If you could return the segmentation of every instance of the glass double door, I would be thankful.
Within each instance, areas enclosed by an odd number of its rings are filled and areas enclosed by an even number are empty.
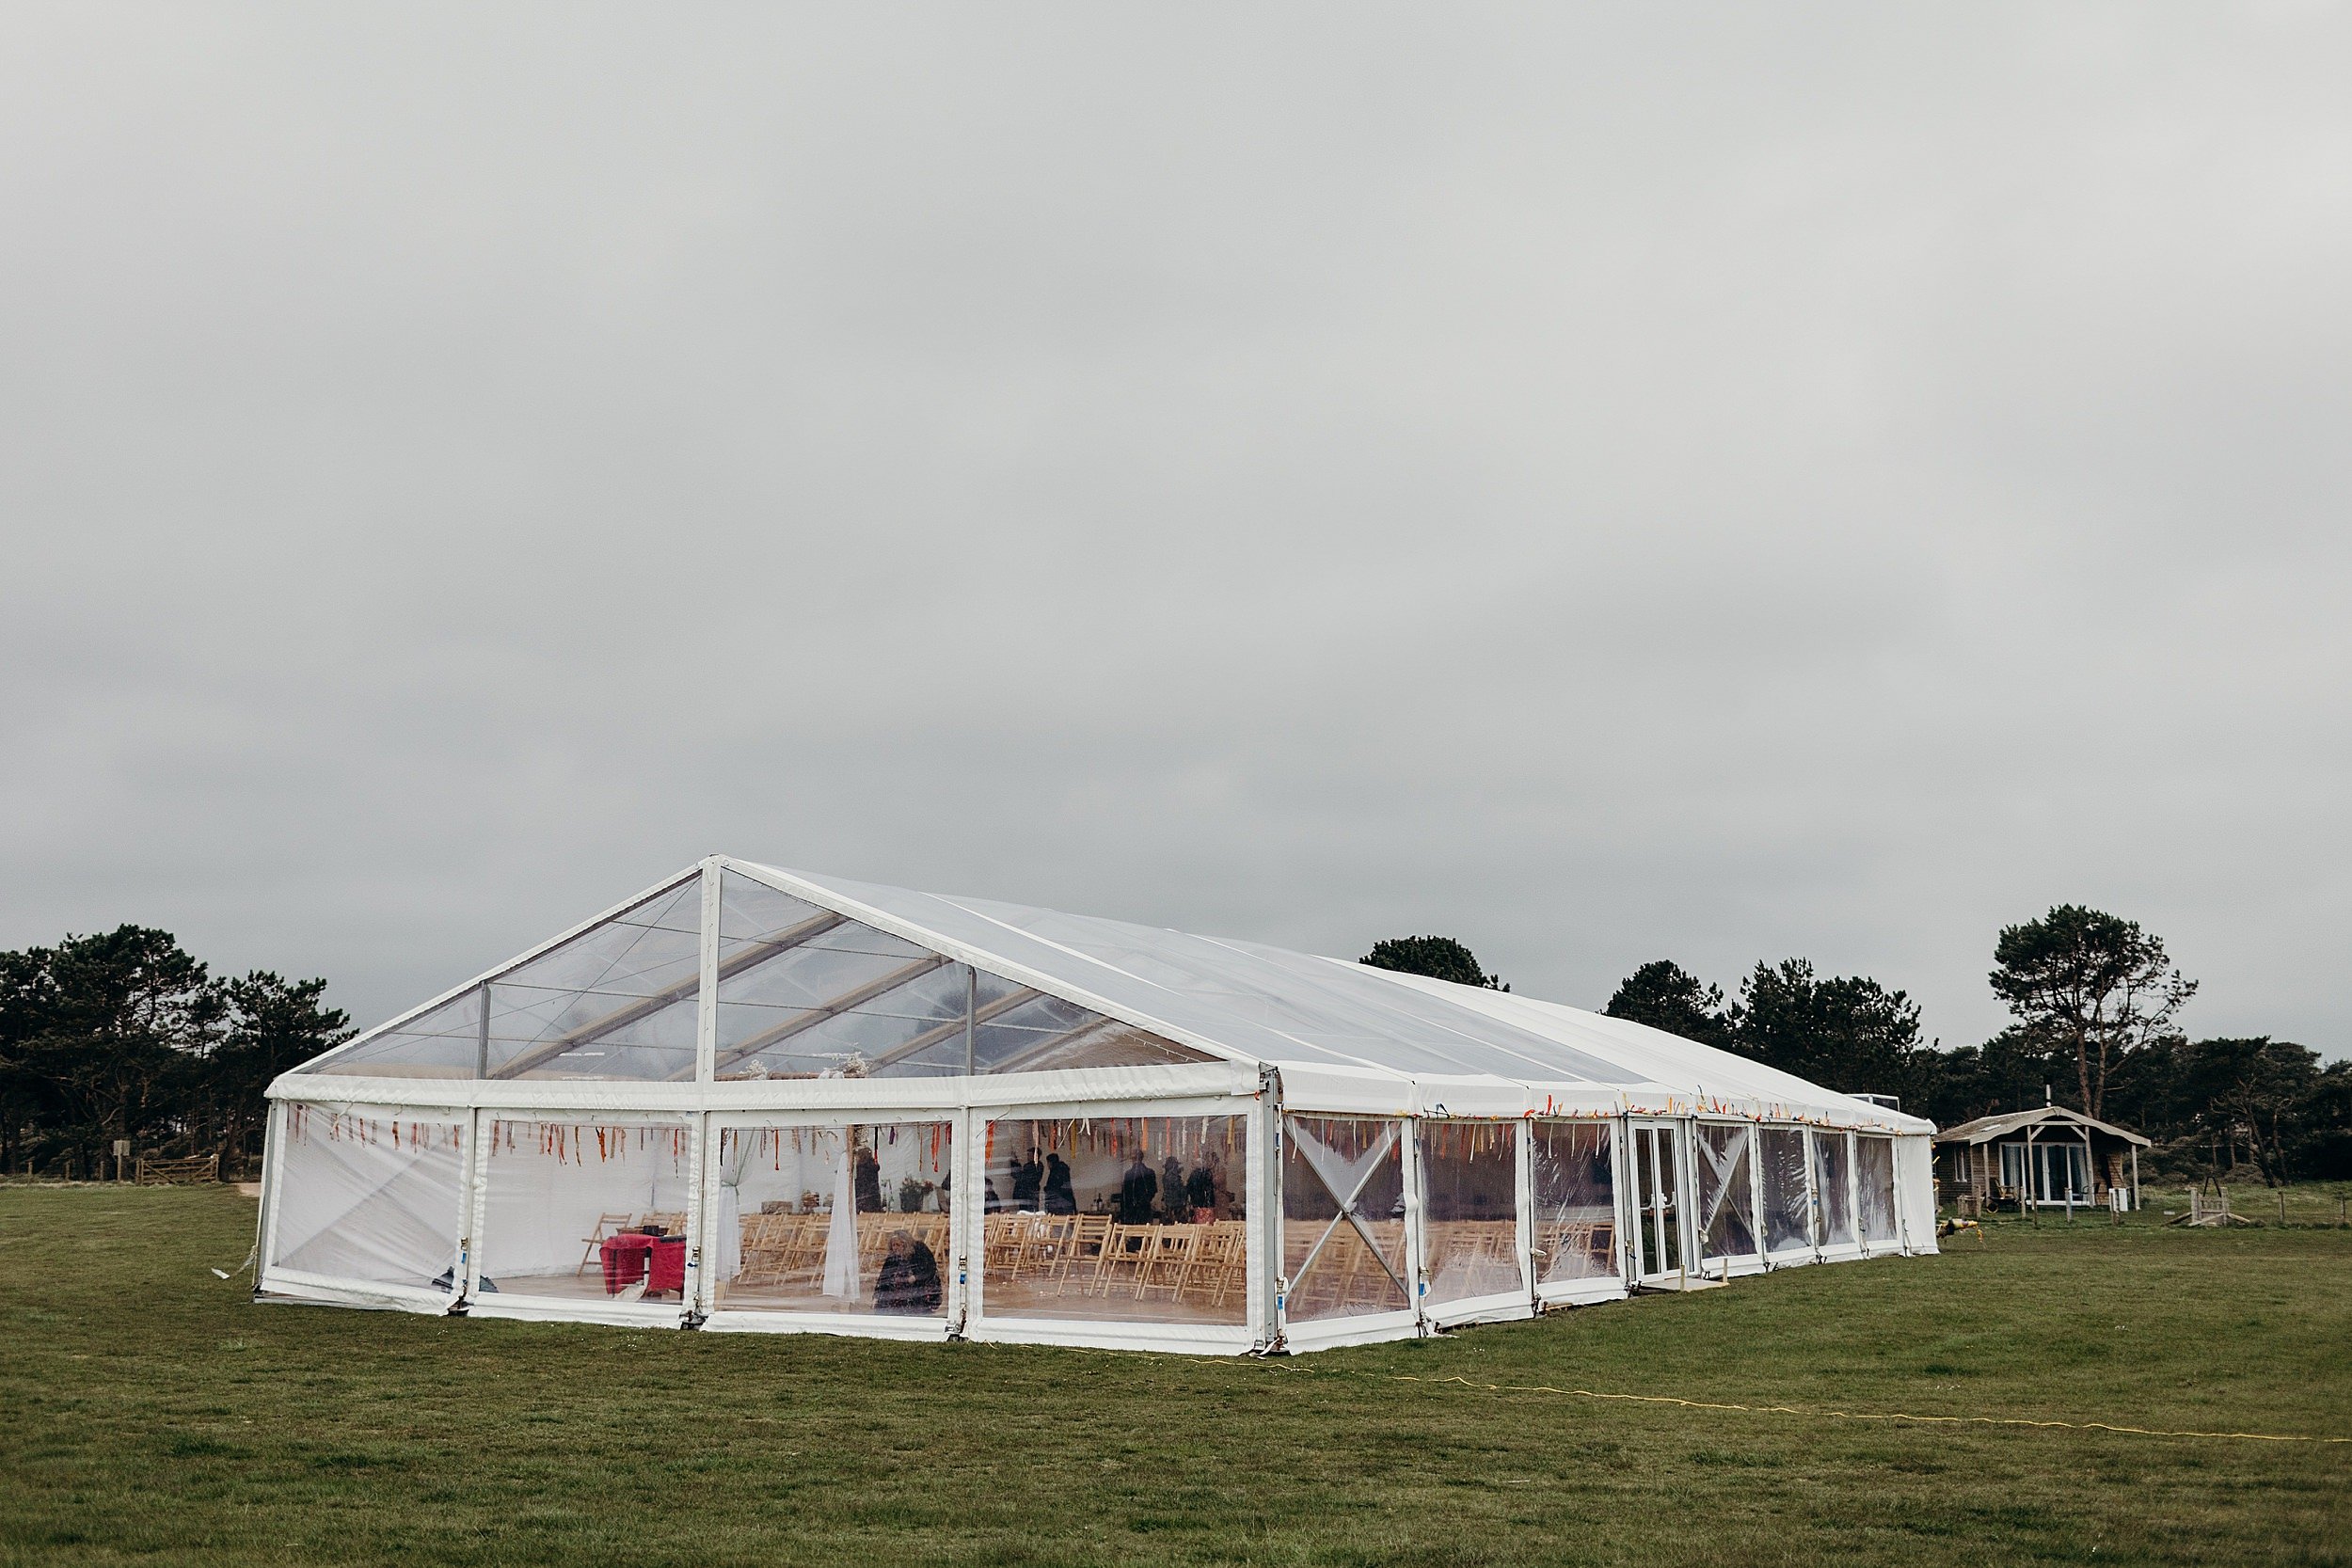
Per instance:
[[[2079,1205],[2092,1201],[2090,1153],[2079,1142],[2055,1142],[2027,1145],[2022,1142],[2001,1145],[2001,1181],[2013,1193],[2026,1186],[2026,1171],[2031,1170],[2030,1199],[2040,1205],[2056,1206],[2071,1202]]]
[[[1628,1262],[1637,1283],[1657,1284],[1680,1281],[1689,1263],[1691,1241],[1688,1232],[1690,1166],[1685,1140],[1685,1124],[1671,1120],[1636,1120],[1629,1122],[1633,1207]]]

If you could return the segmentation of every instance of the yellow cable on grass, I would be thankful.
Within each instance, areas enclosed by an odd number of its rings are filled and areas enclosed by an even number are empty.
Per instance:
[[[2226,1439],[2328,1445],[2352,1444],[2352,1437],[2236,1432],[2210,1432],[2150,1429],[2098,1421],[2081,1422],[2050,1419],[1860,1412],[1772,1405],[1760,1406],[1699,1401],[1671,1396],[1652,1396],[1540,1386],[1510,1386],[1475,1383],[1459,1375],[1435,1378],[1394,1373],[1391,1380],[1434,1385],[1449,1384],[1489,1392],[1552,1394],[1595,1400],[1672,1405],[1697,1410],[1770,1414],[1870,1421],[1907,1422],[1928,1424],[1969,1424],[2103,1432],[2175,1438]]]

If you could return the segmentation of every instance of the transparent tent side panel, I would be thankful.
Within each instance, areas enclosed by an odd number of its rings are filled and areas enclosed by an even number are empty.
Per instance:
[[[1041,1318],[1240,1326],[1248,1322],[1247,1119],[1227,1116],[1000,1118],[987,1123],[982,1200],[982,1312],[993,1318]]]
[[[1822,1222],[1822,1244],[1827,1247],[1851,1246],[1856,1240],[1851,1181],[1851,1134],[1843,1132],[1817,1132],[1814,1135],[1817,1180],[1819,1183]]]
[[[1530,1126],[1535,1259],[1539,1283],[1547,1285],[1616,1276],[1616,1200],[1612,1128],[1605,1122],[1536,1121]]]
[[[1398,1119],[1290,1115],[1285,1117],[1282,1190],[1283,1274],[1291,1280],[1285,1316],[1295,1322],[1409,1310],[1415,1303],[1408,1285],[1403,1155],[1406,1123]]]
[[[945,1317],[952,1248],[954,1146],[951,1121],[914,1120],[837,1125],[732,1125],[718,1132],[708,1269],[717,1306],[729,1310],[866,1314],[935,1319]]]
[[[1754,1192],[1750,1161],[1754,1130],[1751,1126],[1701,1122],[1696,1126],[1695,1148],[1702,1259],[1709,1261],[1756,1255],[1757,1248],[1752,1218]]]
[[[1427,1120],[1417,1121],[1418,1164],[1422,1198],[1423,1268],[1431,1305],[1525,1290],[1518,1248],[1518,1140],[1520,1130],[1516,1122]]]
[[[587,1301],[682,1302],[686,1228],[695,1178],[691,1132],[683,1123],[633,1120],[625,1117],[546,1119],[516,1118],[493,1120],[484,1157],[487,1204],[478,1248],[483,1291]]]
[[[1811,1206],[1807,1175],[1806,1132],[1799,1127],[1765,1127],[1759,1133],[1757,1163],[1762,1174],[1762,1207],[1766,1249],[1773,1253],[1809,1248],[1813,1244]]]
[[[462,1226],[466,1163],[464,1123],[405,1111],[351,1111],[288,1101],[281,1107],[272,1196],[275,1207],[271,1267],[365,1284],[450,1291]]]
[[[1864,1134],[1856,1136],[1857,1181],[1862,1237],[1865,1242],[1874,1246],[1894,1243],[1899,1238],[1895,1187],[1894,1140],[1890,1137]]]

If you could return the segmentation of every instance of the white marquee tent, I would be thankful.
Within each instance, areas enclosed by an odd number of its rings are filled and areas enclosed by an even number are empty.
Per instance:
[[[1930,1124],[1645,1026],[1543,1002],[1238,942],[811,876],[715,856],[577,928],[281,1077],[273,1085],[258,1289],[264,1297],[515,1317],[1235,1352],[1357,1343],[1803,1263],[1934,1251]]]

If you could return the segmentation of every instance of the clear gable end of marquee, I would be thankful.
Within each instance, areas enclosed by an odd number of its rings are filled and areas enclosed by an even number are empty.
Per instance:
[[[1672,1036],[1572,1008],[1248,943],[782,871],[716,856],[593,921],[282,1076],[272,1085],[258,1286],[263,1297],[510,1317],[1228,1352],[1357,1343],[1795,1264],[1933,1250],[1928,1124]]]

